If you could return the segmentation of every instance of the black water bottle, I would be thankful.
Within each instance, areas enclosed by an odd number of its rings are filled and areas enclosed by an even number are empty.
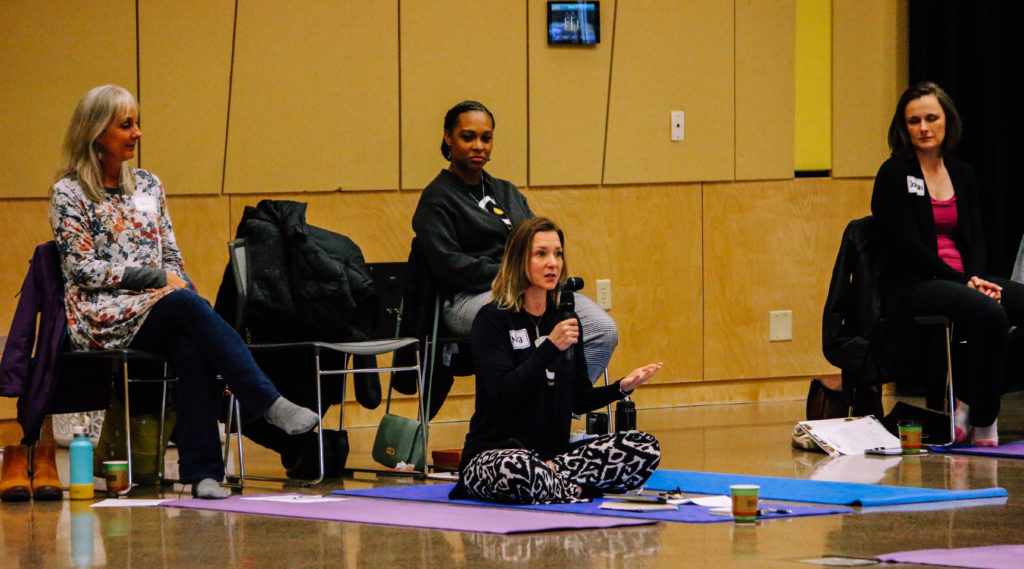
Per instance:
[[[591,412],[586,414],[586,433],[592,435],[603,435],[609,433],[609,421],[608,414],[603,412]]]
[[[636,410],[634,402],[627,396],[616,404],[615,415],[615,429],[620,432],[625,431],[636,430]]]

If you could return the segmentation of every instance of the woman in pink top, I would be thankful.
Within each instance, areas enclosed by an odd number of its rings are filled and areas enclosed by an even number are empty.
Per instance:
[[[893,155],[878,169],[870,206],[885,245],[887,306],[908,311],[910,315],[942,315],[951,318],[958,333],[967,339],[967,375],[955,378],[957,442],[982,446],[998,445],[997,423],[1010,325],[1024,324],[1024,285],[985,275],[985,247],[979,212],[977,182],[970,166],[948,155],[958,141],[963,127],[951,98],[936,84],[927,81],[908,88],[900,98],[890,126],[888,140]]]

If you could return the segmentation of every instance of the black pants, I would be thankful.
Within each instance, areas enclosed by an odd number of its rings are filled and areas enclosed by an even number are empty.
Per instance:
[[[1003,288],[1001,303],[960,283],[943,280],[929,280],[918,283],[911,293],[910,304],[913,315],[941,315],[950,318],[958,335],[967,340],[967,377],[954,377],[956,397],[970,406],[970,424],[976,426],[989,426],[999,414],[1010,325],[1024,325],[1024,285],[999,278],[985,278]]]

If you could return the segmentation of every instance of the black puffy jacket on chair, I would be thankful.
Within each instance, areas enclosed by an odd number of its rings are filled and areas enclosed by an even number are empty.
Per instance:
[[[822,347],[825,358],[833,365],[841,369],[844,395],[848,403],[854,402],[859,389],[907,377],[910,370],[919,370],[921,333],[915,330],[912,319],[905,315],[897,315],[886,307],[885,270],[880,241],[872,217],[868,216],[850,222],[845,229],[833,271],[822,319]]]
[[[359,248],[349,237],[306,224],[306,203],[282,200],[263,200],[255,207],[246,207],[235,237],[245,239],[250,279],[245,324],[249,342],[260,343],[317,341],[337,342],[367,340],[379,308],[376,290]],[[235,322],[236,290],[233,273],[229,263],[217,295],[216,311],[229,322]],[[365,407],[374,409],[381,401],[380,383],[376,374],[356,374],[355,384],[357,401]],[[260,364],[276,384],[286,379],[272,374],[262,357]],[[281,368],[287,373],[289,366],[283,361]],[[375,362],[373,356],[364,356],[370,359],[366,363]]]

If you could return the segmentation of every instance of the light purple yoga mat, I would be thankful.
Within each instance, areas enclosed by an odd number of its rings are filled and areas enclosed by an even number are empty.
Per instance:
[[[1021,569],[1024,556],[1024,545],[1000,545],[992,546],[952,549],[934,549],[899,552],[878,556],[878,560],[884,562],[916,564],[975,569]]]
[[[160,506],[216,511],[371,524],[501,534],[643,525],[656,523],[655,521],[595,516],[473,507],[362,498],[332,499],[321,502],[303,502],[301,496],[294,502],[269,501],[254,499],[260,496],[231,496],[223,500],[183,499],[164,502]]]
[[[961,446],[941,447],[933,446],[929,447],[932,451],[953,454],[963,454],[1009,458],[1024,458],[1024,441],[1017,441],[1010,443],[1004,444],[994,447]]]

